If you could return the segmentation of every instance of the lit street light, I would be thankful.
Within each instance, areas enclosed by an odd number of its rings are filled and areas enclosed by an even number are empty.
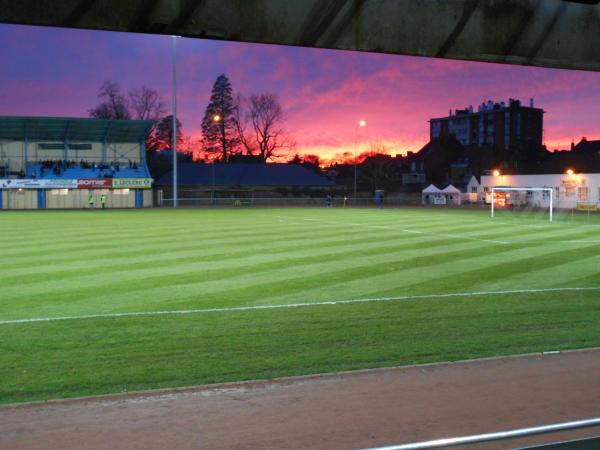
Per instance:
[[[356,205],[357,191],[357,159],[356,152],[357,148],[358,130],[361,127],[366,127],[366,120],[360,120],[356,125],[355,129],[354,150],[354,170],[353,197],[354,205]]]
[[[212,196],[211,202],[213,206],[216,206],[215,185],[215,160],[214,158],[211,164],[212,168]],[[222,118],[220,114],[217,113],[213,115],[212,119],[214,123],[216,123],[220,122]]]

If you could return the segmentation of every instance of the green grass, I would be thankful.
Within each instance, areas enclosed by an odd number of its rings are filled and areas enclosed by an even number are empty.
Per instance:
[[[0,321],[100,314],[294,304],[398,296],[576,287],[599,287],[591,290],[418,298],[393,301],[318,305],[307,307],[210,312],[180,315],[151,315],[0,324],[0,403],[16,402],[198,384],[255,379],[554,350],[600,346],[600,221],[598,215],[560,218],[551,224],[534,215],[513,215],[490,221],[485,211],[412,209],[322,209],[289,209],[9,212],[0,214]]]

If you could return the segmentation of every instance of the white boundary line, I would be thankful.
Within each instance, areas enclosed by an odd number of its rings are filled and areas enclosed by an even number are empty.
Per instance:
[[[216,308],[181,310],[172,310],[137,312],[94,314],[86,315],[6,320],[0,321],[0,325],[33,323],[38,322],[45,322],[102,318],[112,318],[136,316],[175,315],[245,311],[256,310],[282,309],[346,304],[399,301],[426,299],[485,296],[519,294],[590,291],[600,291],[600,287],[564,287],[560,288],[522,289],[515,290],[470,292],[439,294],[431,294],[408,296],[365,298],[346,300],[314,302],[268,305],[262,305]]]
[[[328,220],[324,220],[312,218],[301,218],[301,220],[333,225],[345,225],[356,226],[374,229],[381,229],[396,230],[403,233],[416,234],[420,234],[429,236],[450,238],[455,239],[462,239],[497,244],[510,244],[510,242],[498,240],[484,239],[471,236],[467,236],[459,234],[442,234],[419,230],[405,229],[394,226],[376,225],[366,223],[346,222]],[[279,219],[294,219],[293,217],[287,216],[278,216]]]
[[[437,237],[468,240],[504,245],[509,244],[525,244],[538,241],[526,240],[509,241],[486,239],[460,234],[443,234],[419,230],[407,229],[400,228],[395,226],[377,225],[365,223],[348,222],[344,222],[311,218],[300,218],[299,220],[309,221],[314,222],[331,225],[346,225],[376,229],[396,230],[402,233],[413,234],[418,234]],[[561,244],[600,244],[600,240],[589,240],[583,239],[581,240],[559,240],[553,242]],[[295,218],[290,216],[278,216],[278,218],[287,220]],[[540,227],[539,225],[524,225],[522,226]],[[543,224],[541,227],[548,228],[548,224]],[[506,222],[495,222],[497,224]],[[471,221],[474,222],[484,222],[482,221]]]

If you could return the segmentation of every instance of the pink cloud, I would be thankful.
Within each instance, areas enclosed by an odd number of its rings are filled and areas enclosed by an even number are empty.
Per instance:
[[[185,133],[196,139],[200,137],[200,124],[214,80],[222,73],[227,74],[236,93],[272,92],[277,94],[286,113],[286,127],[298,143],[297,151],[325,155],[354,151],[355,140],[359,152],[368,150],[372,142],[381,141],[392,153],[420,149],[428,140],[428,119],[447,115],[449,110],[477,104],[486,99],[506,102],[510,96],[528,102],[531,96],[545,111],[545,139],[549,146],[564,146],[584,135],[591,139],[600,136],[600,74],[597,73],[377,54],[186,39],[177,42],[179,116],[182,121]],[[96,102],[97,88],[104,79],[113,79],[126,89],[144,85],[161,91],[170,114],[171,102],[171,37],[151,36],[25,27],[0,26],[0,45],[6,52],[11,64],[0,73],[0,114],[45,115],[84,115]],[[358,119],[367,119],[367,127],[355,132]]]

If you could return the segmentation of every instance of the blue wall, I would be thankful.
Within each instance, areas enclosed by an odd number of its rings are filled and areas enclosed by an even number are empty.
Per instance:
[[[138,208],[143,208],[144,204],[144,191],[141,189],[136,189],[135,192],[135,207]]]
[[[37,191],[38,203],[38,209],[45,209],[46,207],[46,190],[44,189],[40,189]]]

